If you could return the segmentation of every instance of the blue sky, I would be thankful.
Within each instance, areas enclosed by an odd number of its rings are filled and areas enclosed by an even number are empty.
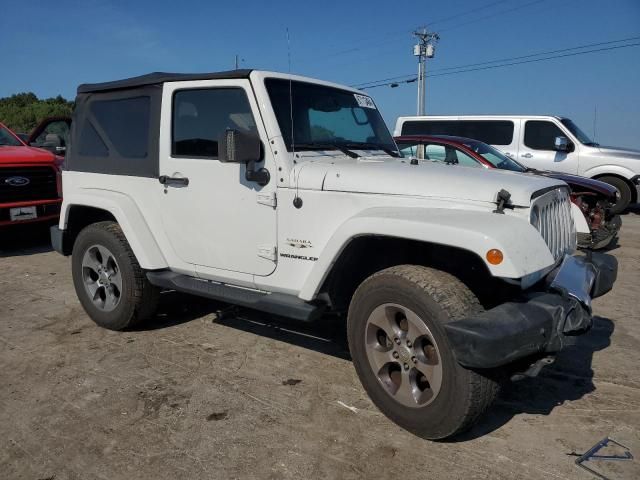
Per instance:
[[[78,83],[109,80],[156,71],[199,72],[233,68],[235,53],[241,55],[243,67],[288,71],[286,29],[290,31],[292,71],[348,85],[416,72],[416,61],[411,52],[414,41],[409,32],[417,26],[434,22],[432,28],[442,35],[434,58],[427,67],[431,70],[584,45],[640,35],[640,0],[534,0],[332,1],[261,1],[225,2],[145,0],[31,0],[27,2],[6,2],[0,10],[0,44],[2,48],[0,96],[30,90],[42,97],[61,95],[72,99]],[[604,144],[640,148],[640,46],[530,64],[431,78],[427,87],[427,112],[431,114],[509,113],[528,114],[556,114],[570,116],[591,135],[597,106],[597,140]],[[393,125],[397,116],[416,113],[416,83],[393,88],[385,87],[370,90],[389,125]]]

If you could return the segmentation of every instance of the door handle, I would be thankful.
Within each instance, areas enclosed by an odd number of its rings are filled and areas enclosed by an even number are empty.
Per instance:
[[[534,156],[530,153],[525,153],[527,154],[522,154],[521,157],[526,158],[531,158]]]
[[[158,179],[161,184],[165,186],[183,186],[185,187],[189,185],[189,179],[185,177],[173,177],[165,175],[161,175]]]
[[[508,157],[512,157],[514,156],[513,153],[509,152],[505,152],[505,155]]]

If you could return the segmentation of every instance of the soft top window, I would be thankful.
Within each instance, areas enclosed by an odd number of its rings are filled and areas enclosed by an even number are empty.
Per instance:
[[[141,97],[112,100],[93,101],[90,108],[95,119],[119,155],[125,158],[142,158],[147,157],[149,113],[149,97],[141,95]]]
[[[162,85],[150,85],[141,88],[91,93],[82,93],[77,96],[71,130],[71,143],[67,159],[67,169],[87,172],[149,177],[157,177],[159,160],[158,155],[160,113]]]

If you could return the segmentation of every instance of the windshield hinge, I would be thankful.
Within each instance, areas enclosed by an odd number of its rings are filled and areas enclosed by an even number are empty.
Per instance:
[[[276,246],[272,245],[258,245],[258,256],[269,260],[275,262],[277,257],[277,250]]]
[[[277,200],[276,193],[274,190],[273,192],[263,193],[258,193],[257,196],[257,203],[273,207],[275,208],[277,205]]]

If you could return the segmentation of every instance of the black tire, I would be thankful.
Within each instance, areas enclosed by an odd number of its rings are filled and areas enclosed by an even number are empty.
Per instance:
[[[611,213],[616,214],[622,213],[629,205],[633,197],[633,194],[630,186],[623,178],[612,176],[603,176],[596,179],[598,180],[607,183],[615,187],[620,192],[620,198],[611,208]]]
[[[357,289],[350,304],[348,318],[348,332],[349,346],[356,371],[365,389],[374,403],[386,416],[399,425],[421,437],[434,440],[452,437],[470,428],[481,414],[491,405],[498,391],[498,383],[484,374],[464,368],[457,363],[450,348],[443,324],[476,312],[482,311],[482,307],[473,293],[460,281],[450,274],[427,267],[411,265],[400,265],[383,270],[366,279]],[[387,303],[398,304],[413,311],[431,332],[438,346],[442,367],[442,383],[439,391],[431,403],[414,408],[403,405],[390,396],[367,359],[365,336],[367,320],[375,309]]]
[[[72,274],[75,289],[81,304],[91,319],[100,326],[112,330],[122,330],[134,327],[155,314],[159,299],[159,289],[149,283],[126,239],[119,225],[111,220],[92,224],[86,227],[79,233],[73,246],[72,259]],[[83,258],[88,249],[95,245],[105,247],[112,253],[117,263],[122,281],[122,285],[117,306],[112,311],[104,311],[97,307],[85,287],[83,276]]]

